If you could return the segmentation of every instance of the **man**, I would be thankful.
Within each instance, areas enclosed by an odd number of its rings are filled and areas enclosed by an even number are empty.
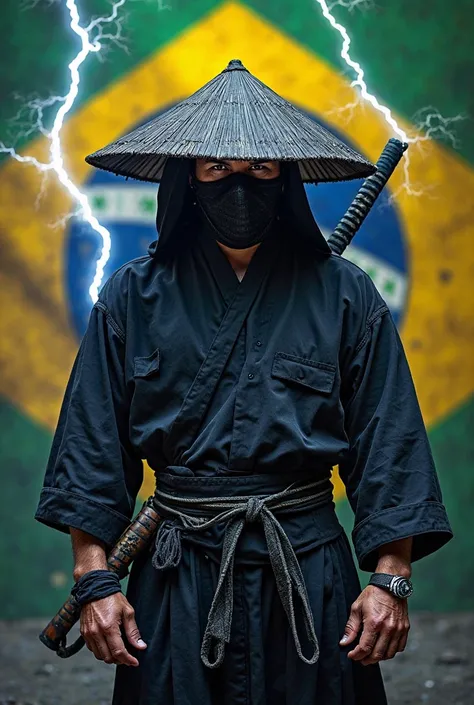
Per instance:
[[[390,313],[368,277],[352,263],[332,254],[310,212],[302,182],[357,178],[372,173],[373,166],[259,82],[236,60],[226,70],[185,102],[87,159],[91,164],[132,177],[160,181],[157,221],[159,238],[147,255],[124,265],[103,287],[75,362],[61,414],[37,514],[39,520],[71,533],[75,558],[75,593],[82,603],[81,630],[96,658],[118,665],[113,705],[383,705],[386,701],[378,662],[404,650],[407,641],[411,562],[441,547],[451,536],[418,404],[403,350]],[[106,553],[129,522],[141,482],[144,457],[156,473],[155,505],[163,518],[152,551],[134,562],[126,599],[106,569]],[[361,568],[376,575],[361,593],[347,538],[335,516],[330,483],[331,468],[337,463],[355,514],[354,546]]]

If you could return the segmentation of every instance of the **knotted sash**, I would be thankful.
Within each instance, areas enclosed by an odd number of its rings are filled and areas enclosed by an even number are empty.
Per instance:
[[[290,540],[274,513],[309,506],[313,508],[330,503],[332,498],[332,486],[326,477],[322,480],[307,482],[294,482],[280,491],[266,496],[182,497],[167,493],[157,487],[154,498],[155,508],[170,518],[164,519],[158,528],[152,565],[159,570],[176,567],[180,562],[182,553],[181,542],[181,532],[202,532],[221,522],[225,524],[218,581],[208,617],[201,648],[201,658],[205,666],[215,669],[222,664],[225,653],[225,644],[230,641],[233,610],[234,562],[237,543],[246,524],[259,521],[263,527],[269,558],[275,577],[277,589],[290,626],[298,656],[306,664],[315,664],[319,656],[319,647],[307,591],[302,572]],[[294,593],[300,600],[306,634],[313,648],[312,654],[308,659],[303,653],[296,623]]]

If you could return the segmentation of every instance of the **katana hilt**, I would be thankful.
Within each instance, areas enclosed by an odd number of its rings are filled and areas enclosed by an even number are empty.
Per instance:
[[[334,253],[341,255],[353,239],[402,157],[409,145],[391,137],[376,164],[376,172],[365,180],[349,208],[328,240],[329,245]]]
[[[124,532],[108,555],[107,560],[108,569],[118,574],[120,579],[127,575],[129,566],[138,555],[148,547],[157,529],[160,518],[153,506],[151,497],[143,506],[139,513]],[[67,635],[80,616],[81,608],[72,594],[45,628],[39,636],[41,642],[50,649],[56,652],[59,657],[68,658],[78,652],[85,644],[82,635],[71,645],[67,646]]]

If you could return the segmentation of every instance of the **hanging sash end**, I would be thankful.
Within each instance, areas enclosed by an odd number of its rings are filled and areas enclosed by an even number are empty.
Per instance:
[[[177,567],[181,560],[182,555],[181,532],[183,527],[179,519],[165,519],[160,524],[156,535],[155,546],[155,551],[152,560],[153,567],[158,570],[165,570]]]

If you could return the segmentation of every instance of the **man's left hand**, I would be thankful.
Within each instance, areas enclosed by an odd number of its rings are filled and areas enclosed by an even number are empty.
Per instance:
[[[353,642],[362,630],[361,638],[358,645],[348,653],[348,657],[355,661],[359,661],[364,665],[369,665],[385,660],[393,658],[397,652],[401,652],[405,649],[410,628],[407,601],[396,597],[378,587],[369,585],[362,592],[359,597],[352,605],[350,615],[346,625],[345,632],[340,644],[345,646]]]

